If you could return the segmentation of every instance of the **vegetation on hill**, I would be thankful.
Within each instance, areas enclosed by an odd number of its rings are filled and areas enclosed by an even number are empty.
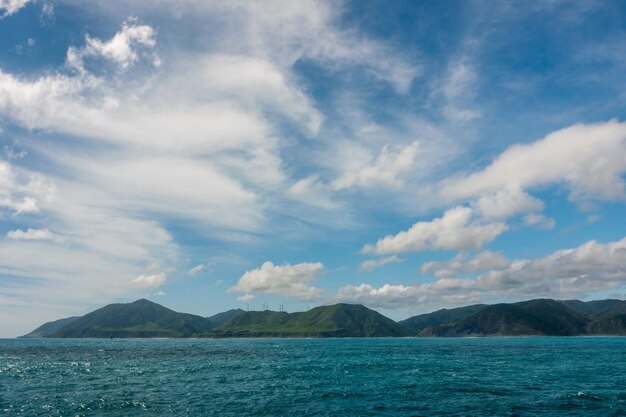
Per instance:
[[[26,335],[22,336],[22,338],[39,338],[54,337],[53,335],[60,329],[64,326],[75,320],[79,318],[78,316],[61,319],[46,323],[42,325]]]
[[[488,306],[483,304],[469,306],[451,309],[443,309],[430,313],[418,315],[399,322],[401,324],[411,330],[416,334],[418,334],[423,330],[430,327],[434,327],[454,323],[467,317]]]
[[[207,319],[212,323],[213,328],[219,327],[224,324],[243,313],[244,313],[244,310],[237,308],[238,309],[233,309],[213,315]]]
[[[576,300],[559,301],[547,299],[539,299],[509,304],[475,305],[418,315],[398,323],[362,305],[344,304],[317,307],[305,312],[246,311],[234,309],[206,318],[195,315],[176,312],[153,302],[144,299],[126,304],[111,304],[80,317],[72,317],[46,323],[23,337],[34,338],[86,338],[219,337],[383,337],[428,336],[456,337],[463,336],[522,336],[535,335],[558,336],[587,335],[626,335],[626,301],[616,300],[602,300],[587,302]]]
[[[207,335],[211,337],[269,337],[273,336],[284,337],[392,337],[407,336],[411,333],[401,325],[375,311],[361,305],[343,304],[318,307],[305,312],[292,313],[268,311],[254,312],[245,312]]]
[[[518,336],[531,335],[568,336],[585,334],[585,327],[591,320],[588,316],[569,307],[557,301],[540,299],[519,303],[490,305],[467,317],[453,324],[443,325],[423,330],[419,335],[446,336]]]
[[[83,316],[75,319],[51,332],[46,333],[43,337],[64,338],[123,338],[128,337],[139,338],[162,337],[186,337],[209,330],[213,327],[212,322],[202,317],[184,313],[179,313],[147,300],[142,299],[128,304],[114,304],[108,305]]]
[[[479,305],[439,311],[410,318],[400,323],[410,328],[420,336],[440,336],[444,337],[467,336],[515,336],[536,335],[559,336],[586,335],[593,334],[622,335],[626,334],[626,302],[618,300],[602,300],[586,302],[575,300],[558,301],[546,299],[533,300],[509,304]]]

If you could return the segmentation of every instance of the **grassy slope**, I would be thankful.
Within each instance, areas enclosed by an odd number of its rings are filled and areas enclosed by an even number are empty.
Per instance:
[[[147,300],[139,300],[128,304],[111,304],[72,321],[46,337],[184,337],[212,329],[213,325],[208,319],[190,314],[179,313]]]

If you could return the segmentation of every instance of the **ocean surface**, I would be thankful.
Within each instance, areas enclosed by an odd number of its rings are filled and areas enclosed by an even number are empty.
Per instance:
[[[303,339],[159,340],[0,340],[0,416],[347,416],[486,416],[626,416],[626,338],[593,338],[371,339]]]

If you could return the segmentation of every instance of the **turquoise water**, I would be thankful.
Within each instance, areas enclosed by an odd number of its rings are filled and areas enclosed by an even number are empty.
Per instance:
[[[0,414],[10,416],[262,416],[344,415],[367,416],[493,415],[504,416],[611,416],[626,415],[626,338],[483,338],[479,339],[361,339],[149,340],[0,340]]]

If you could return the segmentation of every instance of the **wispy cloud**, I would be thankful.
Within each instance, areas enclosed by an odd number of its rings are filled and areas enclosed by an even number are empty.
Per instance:
[[[377,259],[368,260],[361,263],[359,268],[362,270],[370,270],[381,267],[388,264],[395,263],[401,263],[405,261],[396,255],[385,257]]]
[[[187,275],[191,276],[195,276],[197,275],[205,269],[205,264],[198,264],[187,271]]]
[[[0,19],[4,18],[13,14],[14,14],[29,3],[30,0],[0,0]]]

